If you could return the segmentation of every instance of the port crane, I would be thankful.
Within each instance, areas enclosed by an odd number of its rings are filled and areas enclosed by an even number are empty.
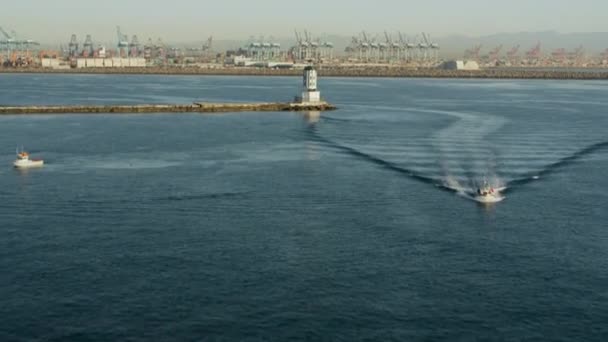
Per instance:
[[[79,45],[76,34],[72,34],[71,37],[70,41],[68,44],[68,55],[71,57],[75,57],[78,55]]]
[[[5,38],[5,40],[4,41],[0,41],[0,44],[5,45],[7,57],[11,54],[12,46],[13,45],[15,41],[14,37],[13,37],[6,32],[1,26],[0,28],[0,32]],[[4,61],[0,61],[0,63],[2,62]]]
[[[551,54],[553,60],[559,63],[563,63],[566,61],[567,57],[567,52],[565,48],[557,48],[559,49],[555,49]]]
[[[519,52],[520,46],[521,45],[516,45],[507,52],[507,57],[508,61],[512,64],[515,63],[516,60]]]
[[[117,26],[117,39],[118,37],[117,44],[117,48],[119,57],[126,57],[126,52],[129,47],[129,45],[128,36],[123,34],[121,30],[120,26]]]
[[[581,44],[579,47],[575,49],[574,54],[574,56],[579,57],[583,55],[584,55],[584,48]]]
[[[306,41],[309,51],[309,55],[307,59],[311,59],[317,60],[318,58],[319,43],[318,41],[314,41],[312,35],[306,30],[304,30],[304,33]]]
[[[28,54],[31,47],[33,45],[39,46],[41,44],[31,39],[25,39],[17,42],[24,46]],[[11,31],[14,38],[17,39],[17,33],[13,30]]]
[[[423,31],[422,33],[422,39],[419,43],[418,45],[420,53],[421,53],[422,57],[421,56],[422,61],[426,61],[429,59],[428,50],[430,47],[430,45],[426,35]]]
[[[401,60],[401,52],[403,47],[400,41],[394,41],[392,37],[393,36],[389,36],[391,41],[390,45],[392,50],[393,57],[395,57],[398,61]]]
[[[321,58],[327,60],[325,59],[331,60],[333,59],[333,55],[334,43],[328,40],[327,35],[324,35],[324,37],[322,45],[322,54]]]
[[[526,52],[526,57],[529,59],[534,60],[538,60],[541,56],[541,44],[539,41],[536,46],[530,50]]]
[[[86,57],[94,55],[94,44],[92,38],[90,34],[86,35],[85,41],[83,44],[83,55]]]
[[[584,63],[585,55],[585,51],[583,46],[581,45],[573,52],[572,57],[574,61],[577,65],[583,64]]]
[[[13,30],[11,30],[11,35],[13,39],[13,42],[15,46],[16,51],[17,50],[21,50],[22,48],[23,41],[20,41],[17,36],[17,33]]]
[[[381,52],[381,58],[386,61],[389,62],[393,59],[393,44],[394,46],[392,39],[389,34],[385,31],[384,30],[385,41],[379,44],[379,45]]]
[[[476,60],[479,60],[479,54],[482,47],[482,46],[483,45],[479,44],[470,49],[467,49],[465,52],[465,58]]]
[[[129,44],[129,56],[132,57],[137,57],[139,56],[140,48],[141,44],[140,43],[137,35],[133,35],[130,43]]]
[[[415,50],[416,46],[412,41],[411,43],[407,37],[406,36],[405,45],[408,52],[408,61],[410,61],[414,59],[415,55]]]
[[[358,60],[361,60],[361,51],[359,38],[358,38],[354,36],[352,37],[351,38],[351,43],[345,48],[345,52],[350,53],[352,53],[351,54],[356,52],[358,56]]]
[[[297,30],[294,30],[296,41],[296,45],[294,48],[294,60],[300,60],[304,59],[303,56],[306,46],[303,41],[300,34]]]
[[[371,45],[368,38],[366,33],[364,31],[362,32],[361,49],[362,50],[364,57],[365,61],[369,61],[370,55],[370,49]]]
[[[30,49],[32,45],[40,45],[39,43],[29,39],[23,40],[18,39],[17,33],[12,29],[10,35],[4,28],[0,27],[0,33],[4,36],[4,40],[0,41],[0,45],[4,45],[6,53],[6,59],[13,65],[20,65],[24,63],[31,63],[30,54]]]
[[[437,62],[439,58],[439,51],[440,47],[438,43],[432,41],[431,35],[427,33],[425,36],[425,37],[429,39],[427,41],[428,47],[431,51],[432,55],[432,60],[435,62]]]
[[[503,45],[499,45],[491,51],[490,52],[488,56],[489,61],[490,63],[494,63],[498,62],[500,53],[502,51],[503,47]]]
[[[213,40],[213,36],[210,36],[207,40],[207,41],[202,47],[202,51],[205,51],[210,52],[212,49]]]
[[[6,39],[5,42],[9,43],[13,43],[15,40],[15,38],[9,34],[1,27],[0,28],[0,33],[2,33]]]
[[[403,52],[403,56],[400,58],[403,58],[403,60],[407,61],[408,57],[408,51],[407,42],[404,37],[402,33],[399,30],[398,34],[400,47],[400,52]]]
[[[380,55],[380,46],[377,41],[377,37],[375,37],[371,39],[370,44],[370,50],[372,54],[372,57],[375,62],[378,62]]]

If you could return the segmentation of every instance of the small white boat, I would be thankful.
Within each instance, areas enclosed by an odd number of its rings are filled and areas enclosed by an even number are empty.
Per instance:
[[[17,158],[14,162],[13,164],[15,168],[30,168],[41,167],[44,165],[44,161],[40,159],[30,159],[29,153],[25,152],[26,151],[22,151],[17,153]]]
[[[485,182],[484,185],[477,190],[475,196],[475,200],[482,203],[494,203],[502,201],[504,199],[497,190],[490,186]]]

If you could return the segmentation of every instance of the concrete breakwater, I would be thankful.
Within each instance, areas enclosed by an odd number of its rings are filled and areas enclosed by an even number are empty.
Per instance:
[[[194,113],[215,113],[238,112],[258,112],[262,111],[269,112],[292,111],[324,111],[337,109],[336,107],[326,102],[320,102],[311,104],[303,103],[197,103],[181,105],[182,104],[153,104],[131,105],[87,105],[65,106],[0,106],[0,115],[19,114],[71,114],[94,113]]]
[[[608,69],[583,70],[579,69],[553,69],[495,68],[472,71],[456,70],[447,70],[431,68],[416,68],[392,66],[320,66],[318,70],[319,75],[325,77],[394,77],[427,78],[478,78],[501,79],[551,79],[574,80],[608,80]],[[50,73],[73,74],[129,74],[138,75],[142,74],[159,75],[210,75],[255,76],[300,76],[303,71],[295,69],[242,68],[227,67],[217,68],[182,67],[148,67],[146,68],[101,68],[67,69],[59,70],[36,68],[15,69],[11,68],[0,68],[0,72],[21,73]]]

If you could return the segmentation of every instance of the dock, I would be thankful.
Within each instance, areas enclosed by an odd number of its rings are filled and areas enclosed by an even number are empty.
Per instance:
[[[324,111],[335,110],[336,107],[326,102],[310,103],[216,103],[196,102],[192,104],[149,104],[127,105],[85,105],[63,106],[0,106],[0,115],[29,114],[87,114],[91,113],[106,114],[135,113],[139,114],[152,113],[216,113],[239,112],[263,112]]]

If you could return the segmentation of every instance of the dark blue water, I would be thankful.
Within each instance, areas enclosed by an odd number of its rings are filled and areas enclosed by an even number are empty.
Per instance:
[[[361,79],[321,79],[322,94],[341,109],[320,115],[288,113],[0,116],[0,341],[55,341],[392,340],[520,340],[605,341],[608,337],[608,106],[606,82]],[[194,101],[275,101],[293,98],[301,81],[296,78],[0,75],[0,104],[187,103]],[[484,180],[506,187],[502,203],[482,206],[463,195]],[[43,169],[20,172],[11,168],[15,147],[21,145],[48,164]]]

